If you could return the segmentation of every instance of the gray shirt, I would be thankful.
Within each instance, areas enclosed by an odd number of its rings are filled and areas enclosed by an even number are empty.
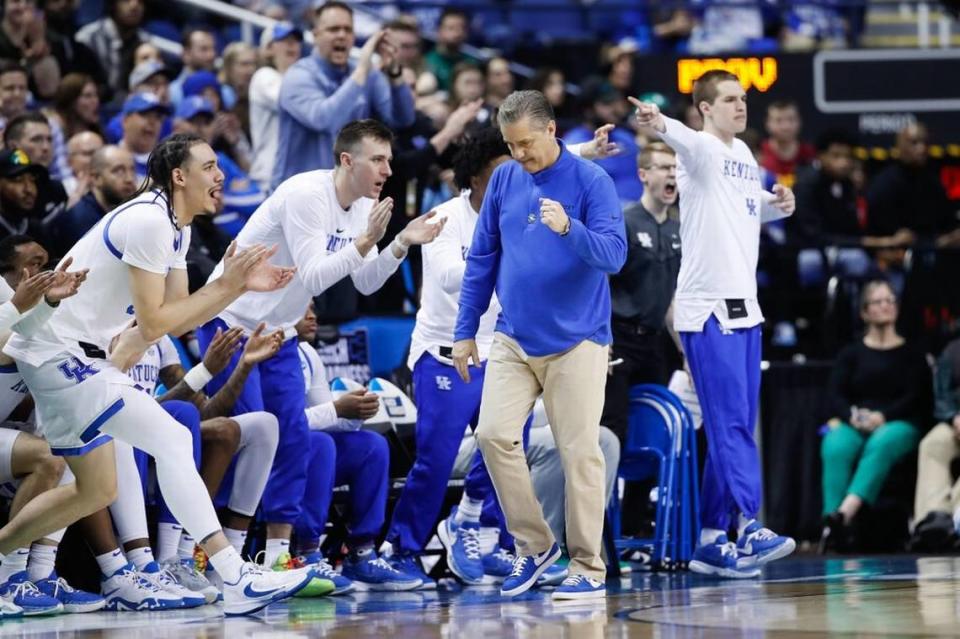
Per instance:
[[[664,329],[664,317],[675,292],[681,257],[679,222],[669,218],[660,225],[641,203],[637,202],[626,207],[623,212],[628,244],[627,260],[620,272],[610,279],[613,320],[627,321],[650,330]]]

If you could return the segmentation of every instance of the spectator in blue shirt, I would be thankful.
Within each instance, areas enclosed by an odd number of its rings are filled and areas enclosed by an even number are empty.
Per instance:
[[[91,189],[73,206],[60,217],[59,232],[64,251],[68,251],[74,244],[108,212],[118,206],[133,195],[137,187],[134,159],[130,152],[114,145],[100,147],[92,156],[90,165]]]
[[[365,43],[356,62],[351,62],[348,57],[355,41],[352,10],[342,2],[330,1],[318,9],[314,29],[315,51],[292,66],[283,78],[279,102],[279,145],[272,181],[273,188],[292,175],[310,170],[334,168],[333,142],[340,129],[350,121],[375,117],[392,128],[401,128],[411,125],[415,120],[414,98],[409,87],[403,80],[395,49],[383,31],[375,33]],[[380,67],[373,63],[374,52],[380,55]]]
[[[569,131],[563,140],[570,145],[593,140],[595,130],[606,123],[621,123],[626,110],[625,98],[616,88],[599,78],[584,83],[584,124]],[[637,158],[639,151],[633,131],[625,127],[618,126],[609,133],[609,140],[618,146],[619,152],[611,157],[595,161],[613,179],[619,199],[625,204],[637,202],[643,193],[643,187],[637,176]]]

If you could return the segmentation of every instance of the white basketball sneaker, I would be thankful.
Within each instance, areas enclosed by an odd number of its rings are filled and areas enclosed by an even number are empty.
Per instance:
[[[101,587],[103,596],[106,601],[105,610],[116,611],[163,610],[183,608],[183,599],[163,590],[149,581],[140,573],[131,562],[110,576],[103,579]]]
[[[291,596],[308,585],[316,575],[311,567],[281,571],[268,570],[252,562],[245,562],[241,568],[240,577],[235,583],[224,580],[223,592],[224,600],[224,613],[228,616],[251,614],[277,601]]]

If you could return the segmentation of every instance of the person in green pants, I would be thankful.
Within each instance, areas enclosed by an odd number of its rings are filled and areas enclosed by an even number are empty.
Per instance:
[[[896,294],[886,281],[870,281],[864,288],[861,297],[861,315],[866,327],[864,337],[845,347],[837,357],[829,385],[832,418],[827,422],[828,430],[821,444],[824,527],[820,548],[822,552],[831,547],[841,551],[847,549],[851,524],[864,503],[875,503],[891,468],[907,455],[914,453],[932,415],[932,390],[930,369],[923,351],[899,335],[895,328],[898,312]]]

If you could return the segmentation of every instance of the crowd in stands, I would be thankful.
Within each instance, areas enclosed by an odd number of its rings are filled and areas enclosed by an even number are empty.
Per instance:
[[[467,184],[482,192],[479,166],[464,170],[465,147],[494,126],[496,110],[517,87],[541,90],[556,113],[559,137],[568,145],[592,143],[602,128],[616,150],[595,160],[611,177],[624,208],[637,204],[648,187],[658,189],[664,219],[677,220],[673,156],[636,128],[627,97],[636,94],[638,56],[646,52],[795,49],[856,44],[863,8],[821,4],[783,9],[782,3],[699,1],[695,9],[638,9],[613,22],[596,2],[597,30],[619,44],[603,47],[595,75],[577,79],[582,90],[576,98],[567,91],[564,70],[543,66],[527,79],[514,74],[506,57],[475,58],[463,49],[503,31],[477,32],[476,20],[495,20],[494,13],[472,16],[457,8],[398,15],[360,43],[352,7],[332,0],[316,9],[299,0],[240,3],[282,21],[259,34],[259,45],[224,41],[224,31],[212,26],[182,26],[182,56],[174,61],[152,43],[145,0],[107,0],[102,17],[80,26],[70,1],[7,0],[0,29],[0,270],[11,290],[65,254],[107,214],[132,198],[148,174],[148,159],[159,143],[175,133],[197,135],[212,147],[225,180],[216,216],[195,219],[186,260],[191,292],[204,285],[252,214],[281,183],[296,174],[337,165],[333,141],[353,120],[377,119],[393,130],[392,161],[383,174],[382,197],[393,199],[392,216],[378,247],[385,252],[411,220],[456,197]],[[910,294],[912,265],[960,247],[960,220],[930,159],[928,130],[917,121],[897,133],[895,159],[877,171],[854,154],[858,142],[848,131],[829,129],[807,141],[797,104],[780,99],[752,118],[759,127],[743,136],[758,158],[766,188],[780,183],[796,191],[796,215],[763,229],[759,282],[773,347],[802,351],[804,331],[840,321],[827,315],[828,280],[844,282],[850,329],[835,336],[833,351],[809,351],[836,362],[829,384],[831,404],[822,441],[824,548],[855,549],[854,523],[863,506],[875,502],[892,468],[909,456],[920,455],[915,510],[917,547],[941,547],[960,530],[960,491],[953,481],[950,463],[960,457],[960,360],[956,341],[944,348],[935,367],[928,362],[941,346],[914,331],[897,331],[900,302]],[[384,533],[389,452],[381,436],[348,425],[373,416],[379,403],[362,389],[333,398],[315,350],[316,324],[336,324],[364,313],[409,314],[417,308],[422,268],[419,246],[410,251],[411,278],[397,271],[376,294],[362,295],[348,277],[316,299],[298,327],[304,368],[312,372],[307,405],[321,425],[311,441],[311,455],[338,460],[306,494],[311,507],[296,527],[300,553],[317,564],[334,485],[352,487],[348,545],[363,548]],[[197,426],[205,451],[198,464],[211,495],[216,495],[230,458],[261,445],[256,468],[268,468],[278,444],[269,424],[230,421],[234,388],[203,399]],[[556,446],[536,414],[527,457],[557,539],[563,538],[563,497],[548,487],[559,484]],[[433,582],[423,571],[401,572],[392,564],[361,565],[364,556],[347,557],[352,580],[406,589]],[[239,349],[243,376],[280,346],[260,334],[240,348],[239,335],[225,331],[214,339],[223,353]],[[169,536],[157,543],[158,556],[173,573],[193,555],[193,540],[174,532],[175,521],[161,520]],[[233,494],[223,501],[230,511],[228,538],[242,549],[255,508]],[[512,542],[505,536],[477,541],[488,574],[502,578]],[[681,97],[651,92],[639,96],[697,129],[699,114]],[[94,546],[99,560],[122,543],[131,558],[144,534],[136,530]],[[608,469],[616,470],[622,427],[600,432]],[[18,478],[50,471],[49,450],[40,442]],[[468,474],[472,438],[464,438],[453,474]],[[150,583],[187,600],[196,583],[180,581],[180,591],[158,577]],[[180,361],[172,343],[155,354],[166,365]],[[208,352],[202,361],[213,375],[227,365]],[[295,559],[270,550],[267,564],[295,565]],[[350,589],[349,579],[327,572],[338,593]],[[181,381],[183,369],[160,378],[168,391]],[[140,571],[153,572],[153,558],[137,555]],[[62,480],[62,465],[44,479],[51,486]],[[263,493],[265,476],[244,497]],[[428,51],[421,33],[437,34]],[[111,579],[113,564],[101,563],[105,579]],[[305,28],[313,32],[312,48],[305,44]]]

